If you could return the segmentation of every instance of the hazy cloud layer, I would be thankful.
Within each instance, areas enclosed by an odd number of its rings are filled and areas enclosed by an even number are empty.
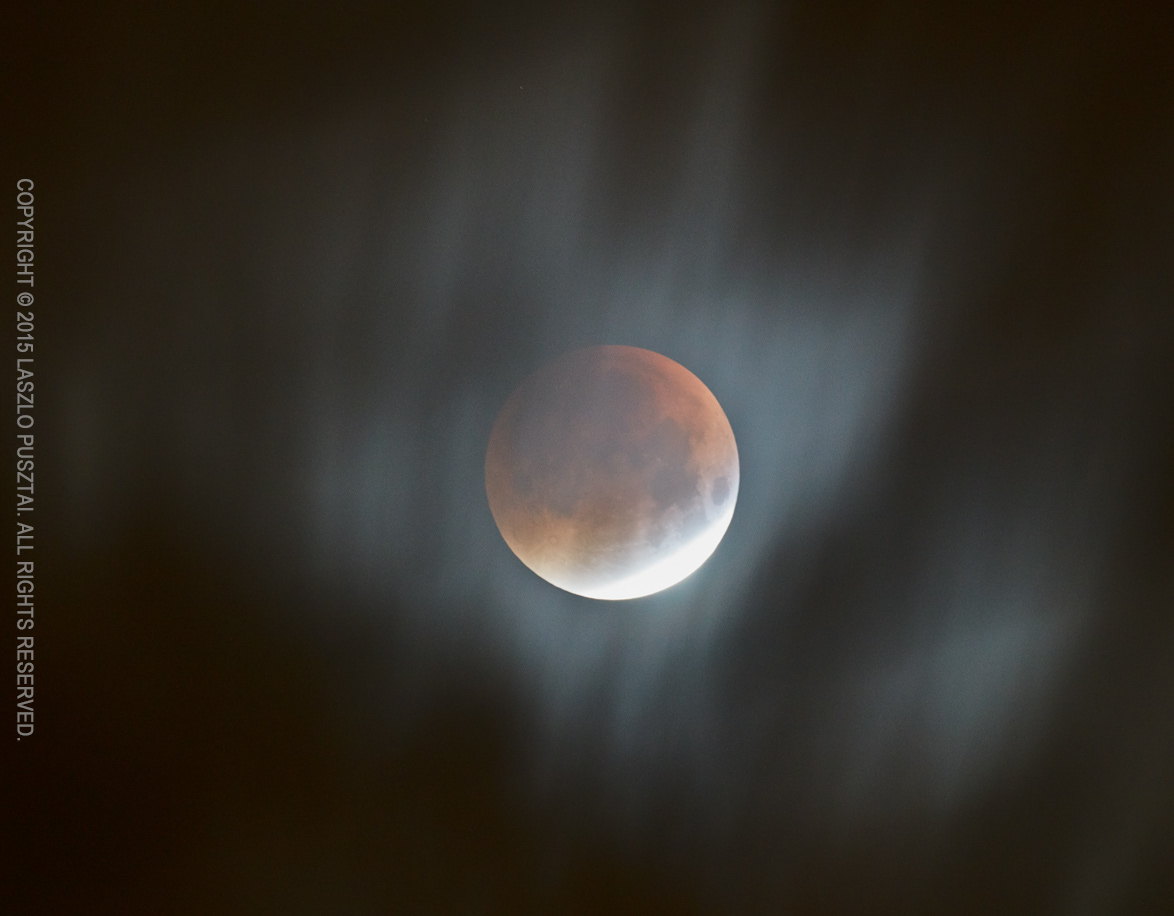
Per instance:
[[[805,7],[586,16],[483,55],[442,52],[407,81],[400,71],[296,116],[208,123],[92,176],[83,172],[70,246],[94,252],[61,283],[73,304],[53,357],[55,537],[70,563],[116,550],[156,514],[176,530],[176,550],[223,562],[266,599],[245,607],[267,639],[298,641],[337,678],[320,702],[355,712],[356,767],[371,759],[364,742],[407,741],[452,697],[504,696],[505,794],[551,849],[517,856],[526,883],[584,835],[682,886],[683,899],[724,912],[866,912],[869,900],[907,912],[1137,913],[1160,895],[1158,843],[1170,832],[1174,639],[1171,543],[1170,226],[1168,92],[1118,104],[1149,86],[1141,64],[1105,86],[1099,18],[1070,25],[1087,50],[1052,39],[1054,20],[991,16],[987,38],[968,38],[970,23],[909,5],[878,7],[877,20]],[[715,557],[687,582],[649,600],[605,606],[555,590],[521,566],[500,538],[485,502],[483,460],[494,417],[520,380],[557,353],[606,342],[650,348],[684,364],[717,395],[736,433],[742,469],[737,513]],[[144,635],[136,652],[177,653]],[[349,912],[377,912],[357,890]],[[258,814],[262,836],[280,828]]]

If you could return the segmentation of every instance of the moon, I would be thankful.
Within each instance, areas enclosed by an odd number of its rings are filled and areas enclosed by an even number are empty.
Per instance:
[[[663,590],[689,576],[713,554],[732,520],[739,487],[739,463],[734,433],[717,399],[696,376],[675,361],[650,350],[611,344],[572,351],[545,365],[524,381],[502,407],[491,432],[485,462],[485,484],[491,513],[507,545],[529,569],[558,588],[589,598],[611,600],[637,598]]]

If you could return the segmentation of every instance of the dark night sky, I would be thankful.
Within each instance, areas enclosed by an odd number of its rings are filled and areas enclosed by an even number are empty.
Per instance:
[[[37,732],[8,755],[10,912],[25,914],[935,914],[1162,914],[1174,905],[1174,135],[1173,29],[1159,4],[908,3],[874,4],[120,4],[85,9],[26,3],[8,12],[6,174],[37,181]],[[522,379],[557,353],[607,342],[651,348],[688,366],[721,400],[739,441],[740,504],[718,553],[685,583],[645,600],[602,604],[561,592],[529,573],[499,538],[485,501],[482,460],[495,413]]]

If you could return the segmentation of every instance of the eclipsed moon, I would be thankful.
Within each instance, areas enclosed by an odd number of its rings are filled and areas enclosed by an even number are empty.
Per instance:
[[[739,464],[734,434],[720,404],[706,386],[683,366],[653,351],[627,346],[598,346],[571,352],[547,364],[524,381],[503,406],[491,433],[485,463],[486,488],[491,512],[506,543],[526,566],[550,583],[575,594],[600,599],[626,599],[644,596],[674,585],[695,571],[713,553],[731,522],[739,486]]]

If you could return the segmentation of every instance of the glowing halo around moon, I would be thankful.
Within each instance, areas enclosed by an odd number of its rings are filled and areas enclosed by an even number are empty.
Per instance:
[[[653,351],[627,346],[597,346],[567,353],[542,367],[523,382],[501,409],[490,436],[485,463],[486,490],[492,515],[507,545],[530,570],[559,588],[589,598],[613,600],[642,597],[672,586],[698,569],[716,549],[732,520],[739,487],[739,462],[734,434],[721,406],[706,386],[683,366]]]

